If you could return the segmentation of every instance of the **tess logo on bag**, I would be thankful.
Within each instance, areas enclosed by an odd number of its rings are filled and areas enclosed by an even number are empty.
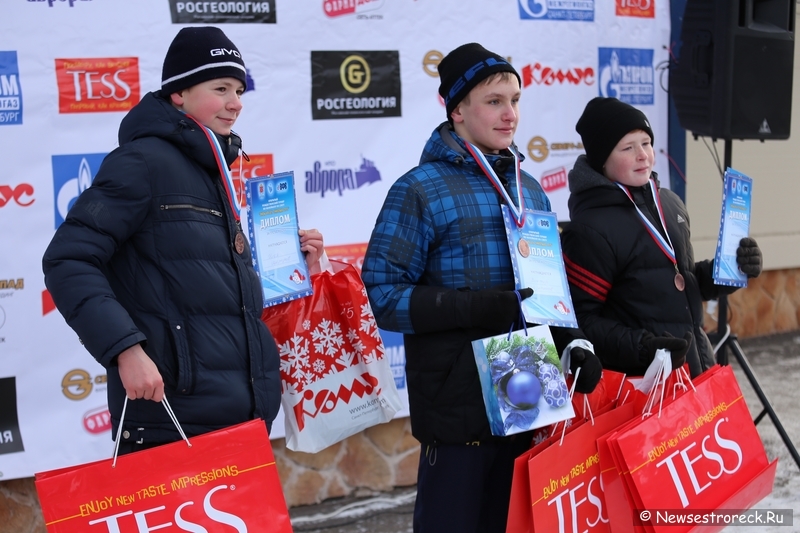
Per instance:
[[[239,533],[246,533],[248,529],[247,525],[242,518],[234,514],[220,510],[213,506],[211,500],[212,495],[221,490],[235,490],[235,486],[221,485],[209,490],[203,499],[202,508],[206,520],[195,518],[190,519],[184,516],[195,510],[194,501],[187,501],[177,506],[174,511],[172,516],[174,523],[164,518],[165,506],[161,505],[140,511],[128,510],[89,521],[88,525],[103,525],[96,531],[103,531],[102,526],[110,533],[124,533],[133,532],[144,533],[174,526],[180,530],[189,532],[208,531],[200,524],[209,525],[208,521],[218,524],[229,525]],[[113,506],[112,497],[81,506],[81,513],[95,512]],[[199,520],[196,523],[190,520]]]
[[[714,424],[713,435],[706,435],[699,443],[696,441],[677,449],[656,464],[657,469],[666,467],[684,509],[690,505],[690,499],[711,487],[713,482],[721,478],[723,474],[731,475],[737,472],[743,463],[743,454],[741,446],[734,440],[722,437],[719,430],[721,425],[729,420],[723,417]],[[729,432],[735,432],[735,429],[725,429]],[[658,449],[649,453],[652,454],[658,453]],[[703,483],[705,479],[709,480]]]

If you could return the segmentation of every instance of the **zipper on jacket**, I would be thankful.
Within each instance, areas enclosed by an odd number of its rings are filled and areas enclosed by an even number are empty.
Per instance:
[[[207,208],[196,206],[189,204],[163,204],[159,207],[163,210],[178,209],[188,209],[210,214],[219,217],[223,217],[223,213],[219,211]]]

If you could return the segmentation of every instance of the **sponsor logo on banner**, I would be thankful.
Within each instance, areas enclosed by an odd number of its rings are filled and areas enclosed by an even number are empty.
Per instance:
[[[132,57],[116,58],[54,59],[59,93],[59,113],[124,112],[128,111],[140,101],[140,91],[138,58]]]
[[[444,57],[443,53],[437,50],[431,50],[426,53],[422,62],[423,70],[427,75],[439,79],[438,65]]]
[[[0,378],[0,408],[0,454],[14,453],[19,452],[24,450],[19,424],[17,408],[17,399],[15,377],[8,377]]]
[[[0,291],[13,290],[13,291],[24,290],[24,278],[20,278],[16,279],[0,279]],[[0,293],[0,297],[6,296],[2,293]],[[9,294],[11,293],[4,293]]]
[[[107,154],[99,153],[95,154],[52,155],[54,198],[55,228],[57,228],[63,223],[68,211],[72,206],[79,195],[90,186],[103,160]]]
[[[74,7],[75,4],[79,2],[87,2],[92,0],[26,0],[29,2],[33,2],[46,3],[50,7],[52,7],[59,4],[63,5],[67,5],[70,7]]]
[[[599,95],[606,97],[614,97],[626,103],[633,105],[653,105],[655,92],[653,59],[655,52],[651,49],[599,48]]]
[[[92,410],[84,414],[83,419],[83,426],[86,431],[92,434],[101,434],[111,430],[111,418],[110,413],[107,407],[103,406]]]
[[[371,118],[401,116],[401,90],[399,56],[398,51],[311,51],[312,82],[312,116],[313,120],[328,119]]]
[[[32,185],[27,183],[22,183],[15,185],[0,185],[0,209],[12,202],[21,207],[27,207],[33,204],[35,200],[33,197],[34,189]]]
[[[581,142],[574,143],[570,142],[559,142],[548,144],[546,140],[540,136],[534,136],[528,143],[527,148],[527,152],[530,158],[536,162],[542,162],[550,155],[555,157],[562,156],[566,156],[575,157],[583,152],[584,148]]]
[[[247,154],[248,158],[241,158],[236,160],[231,166],[231,173],[233,180],[234,187],[238,200],[243,207],[247,205],[245,191],[243,187],[245,180],[255,177],[261,177],[273,174],[273,154]]]
[[[655,0],[615,0],[616,6],[616,16],[628,16],[648,18],[655,18]]]
[[[337,17],[347,15],[355,15],[359,19],[383,19],[382,15],[376,14],[366,15],[365,12],[377,10],[383,6],[384,0],[323,0],[323,10],[328,17]]]
[[[209,1],[185,1],[169,0],[172,23],[186,24],[199,23],[205,24],[216,23],[276,23],[276,0],[258,1],[233,1],[229,0]]]
[[[578,21],[594,21],[594,12],[595,0],[517,0],[519,8],[520,18],[523,20],[555,20]]]
[[[305,191],[309,194],[319,194],[324,198],[326,192],[337,192],[340,197],[345,190],[354,190],[377,181],[381,181],[381,175],[374,162],[362,157],[360,166],[356,169],[346,168],[336,168],[336,162],[327,162],[323,165],[320,161],[314,161],[313,169],[305,172]]]
[[[549,86],[552,85],[593,85],[595,82],[595,73],[594,68],[590,66],[566,68],[564,69],[541,64],[537,63],[525,65],[521,70],[522,84],[523,88],[526,88],[533,84]]]
[[[99,374],[92,377],[88,371],[81,369],[75,369],[68,372],[62,379],[61,385],[64,396],[73,401],[79,401],[88,397],[93,391],[98,392],[102,392],[106,390],[107,374]]]
[[[44,316],[56,309],[52,296],[47,289],[42,291],[42,316]]]
[[[19,71],[16,51],[0,51],[0,125],[9,125],[22,124],[22,117],[23,107],[22,96],[19,81]]]
[[[541,176],[539,182],[545,192],[549,193],[566,188],[568,183],[568,175],[565,167],[558,167],[558,168],[544,172]]]

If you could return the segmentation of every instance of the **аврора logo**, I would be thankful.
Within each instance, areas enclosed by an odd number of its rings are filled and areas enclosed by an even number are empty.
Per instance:
[[[345,189],[353,190],[367,184],[382,180],[380,173],[372,161],[363,158],[359,169],[341,168],[323,168],[320,162],[316,161],[312,170],[305,173],[306,180],[305,189],[307,193],[320,193],[323,198],[326,192],[337,191],[340,197]],[[326,166],[334,166],[336,163],[327,163]]]

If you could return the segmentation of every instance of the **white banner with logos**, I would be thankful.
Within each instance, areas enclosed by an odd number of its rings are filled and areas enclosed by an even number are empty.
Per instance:
[[[4,0],[0,5],[0,206],[0,227],[4,252],[0,256],[0,480],[31,476],[36,472],[108,457],[113,449],[105,395],[105,375],[55,309],[42,281],[41,256],[75,198],[91,183],[104,156],[116,147],[119,120],[145,93],[159,89],[162,61],[173,36],[185,25],[219,25],[237,45],[247,64],[249,85],[236,129],[250,158],[241,171],[234,165],[235,178],[294,170],[301,227],[321,229],[330,255],[359,265],[379,209],[392,182],[417,163],[425,140],[446,115],[438,90],[437,62],[451,49],[473,40],[510,59],[522,77],[521,117],[515,140],[526,157],[522,167],[542,182],[561,221],[568,219],[566,175],[583,148],[574,126],[587,101],[598,95],[619,97],[645,111],[655,131],[656,171],[668,177],[666,68],[670,33],[669,2],[652,0],[308,0],[229,1],[121,0]],[[387,333],[385,340],[400,391],[405,393],[403,336]],[[278,416],[272,437],[283,436],[282,416]]]

